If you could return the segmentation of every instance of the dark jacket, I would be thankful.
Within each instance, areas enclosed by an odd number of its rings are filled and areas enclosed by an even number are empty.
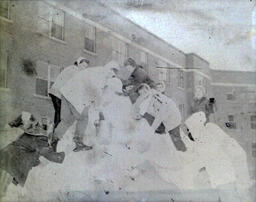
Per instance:
[[[148,84],[151,88],[155,88],[155,84],[153,80],[150,78],[145,70],[139,67],[136,67],[135,69],[128,80],[127,81],[123,81],[123,88],[125,88],[128,86],[133,86],[133,88],[129,91],[126,93],[128,94],[130,98],[132,103],[134,103],[139,95],[137,91],[137,87],[138,88],[140,84],[144,83]]]

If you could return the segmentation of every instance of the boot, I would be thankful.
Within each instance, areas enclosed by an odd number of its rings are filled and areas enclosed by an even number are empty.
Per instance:
[[[85,151],[90,150],[94,147],[91,146],[88,146],[84,144],[81,142],[76,142],[76,146],[73,150],[74,152]]]
[[[161,134],[165,134],[165,127],[163,123],[161,123],[157,129],[156,128],[155,133]]]
[[[59,141],[59,138],[55,137],[54,136],[53,134],[51,138],[50,136],[50,140],[48,141],[50,141],[49,145],[53,150],[55,153],[57,150],[57,145]]]
[[[45,147],[43,148],[39,151],[40,155],[44,156],[44,157],[50,161],[57,163],[61,163],[63,162],[65,157],[65,153],[64,152],[60,152],[58,153],[53,151],[53,148],[49,147]]]
[[[187,149],[184,142],[182,140],[180,135],[179,126],[174,129],[168,132],[173,142],[175,147],[178,151],[183,151],[184,153]]]

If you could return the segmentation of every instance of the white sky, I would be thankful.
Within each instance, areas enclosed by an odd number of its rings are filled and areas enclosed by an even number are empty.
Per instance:
[[[128,18],[186,53],[194,52],[210,62],[211,68],[216,69],[233,70],[256,71],[255,54],[256,54],[255,19],[253,24],[253,10],[254,12],[254,20],[256,17],[256,0],[113,0],[103,1],[102,2],[106,3],[116,10],[122,15]]]

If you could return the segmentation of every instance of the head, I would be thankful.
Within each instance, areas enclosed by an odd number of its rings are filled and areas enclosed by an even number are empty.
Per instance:
[[[120,66],[119,65],[115,60],[111,60],[111,61],[107,63],[104,67],[110,70],[114,70],[112,71],[117,72],[120,70]]]
[[[136,64],[135,60],[131,59],[133,58],[128,58],[124,63],[124,67],[130,72],[132,73],[135,69],[137,65]]]
[[[156,84],[156,90],[157,90],[162,93],[165,91],[165,83],[163,81]]]
[[[74,65],[78,66],[78,67],[83,69],[87,68],[90,62],[88,61],[90,60],[85,59],[87,58],[80,57],[75,61]]]
[[[144,68],[142,65],[137,65],[137,68],[145,69]]]
[[[148,85],[144,83],[140,85],[139,86],[137,89],[137,93],[138,91],[139,95],[144,95],[148,94],[151,88],[148,86],[150,85]]]
[[[8,124],[12,127],[19,127],[21,126],[26,129],[31,127],[32,125],[37,123],[36,119],[34,117],[31,113],[24,111],[23,111],[19,116]]]
[[[205,96],[204,89],[203,87],[199,86],[197,86],[195,90],[195,98],[197,99],[201,99]]]

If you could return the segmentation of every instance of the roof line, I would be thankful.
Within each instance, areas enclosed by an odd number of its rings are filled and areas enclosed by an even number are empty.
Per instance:
[[[143,27],[137,24],[131,20],[129,18],[125,17],[115,10],[109,6],[102,3],[103,2],[96,1],[100,4],[105,7],[109,9],[116,14],[122,18],[128,21],[132,24],[145,31],[149,34],[161,41],[168,45],[170,47],[174,49],[179,52],[184,53],[182,54],[186,55],[186,53],[174,46],[170,44],[170,43],[156,35]]]
[[[186,55],[193,55],[199,58],[204,61],[208,64],[210,65],[210,63],[208,61],[197,54],[192,52],[193,53],[189,53]]]
[[[234,72],[239,73],[237,72],[245,73],[252,72],[250,73],[255,73],[256,75],[256,70],[254,71],[246,71],[236,70],[238,71],[234,70],[236,71],[232,70],[218,69],[211,69],[211,71],[216,71],[229,72]]]

